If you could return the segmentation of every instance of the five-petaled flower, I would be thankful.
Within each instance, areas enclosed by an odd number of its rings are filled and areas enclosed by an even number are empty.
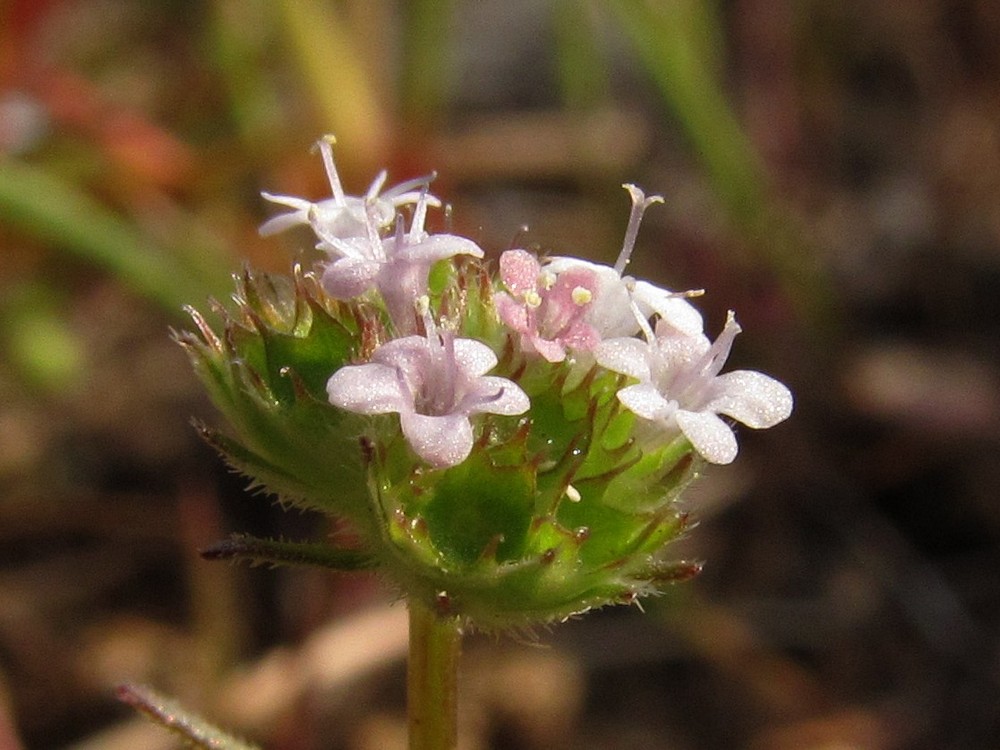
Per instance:
[[[343,238],[315,224],[314,229],[321,240],[317,247],[335,259],[325,267],[321,283],[328,294],[337,299],[352,299],[375,287],[379,291],[398,334],[409,334],[417,331],[413,302],[427,293],[429,270],[438,261],[460,255],[483,258],[483,250],[472,239],[450,234],[428,234],[424,229],[428,197],[423,193],[416,205],[409,232],[404,232],[402,220],[397,218],[395,234],[384,238],[378,232],[377,219],[370,205],[365,235]]]
[[[502,253],[499,262],[500,277],[508,291],[497,293],[494,298],[498,314],[502,322],[520,335],[522,351],[535,351],[551,363],[565,360],[567,348],[589,352],[601,340],[595,328],[584,320],[584,316],[594,297],[597,281],[595,272],[582,266],[572,267],[558,274],[543,269],[536,257],[525,250],[515,249]]]
[[[368,363],[343,367],[332,375],[327,384],[328,399],[336,406],[360,414],[398,413],[403,434],[416,454],[434,468],[449,467],[463,462],[473,447],[474,435],[470,417],[479,413],[514,415],[523,414],[530,406],[528,398],[518,385],[506,378],[485,375],[497,365],[497,357],[489,347],[479,341],[455,337],[451,331],[436,331],[431,324],[426,336],[410,336],[389,341],[377,348]]]
[[[703,335],[684,335],[662,320],[657,323],[656,333],[645,341],[637,338],[619,338],[603,341],[595,351],[596,361],[607,369],[627,375],[640,382],[620,389],[617,396],[623,405],[638,416],[653,422],[668,434],[683,433],[698,453],[711,463],[728,464],[737,456],[738,446],[730,425],[718,415],[725,415],[753,428],[771,427],[787,418],[791,412],[793,399],[789,390],[777,380],[756,371],[739,370],[719,375],[740,328],[731,312],[720,336],[713,344]]]
[[[434,175],[407,181],[382,192],[388,174],[383,170],[377,175],[364,196],[345,195],[334,161],[332,147],[336,140],[329,135],[320,139],[316,144],[321,154],[333,196],[314,203],[301,198],[262,192],[263,197],[270,201],[294,209],[271,218],[259,228],[260,234],[266,236],[280,232],[300,224],[309,225],[318,233],[341,238],[366,236],[369,216],[379,229],[391,225],[400,206],[417,203]],[[440,206],[440,200],[429,195],[425,198],[431,205]]]

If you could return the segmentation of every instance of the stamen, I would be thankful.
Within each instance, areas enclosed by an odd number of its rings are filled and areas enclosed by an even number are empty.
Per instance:
[[[726,322],[722,331],[699,363],[698,370],[710,378],[714,378],[721,370],[727,360],[736,337],[742,330],[735,318],[735,314],[731,309],[727,314]]]
[[[574,303],[579,306],[583,306],[590,303],[593,298],[593,294],[590,289],[582,286],[576,286],[571,293],[571,298]]]
[[[365,222],[368,241],[372,249],[372,258],[383,261],[386,260],[385,248],[381,237],[378,232],[378,223],[376,213],[376,208],[374,204],[370,203],[365,205]]]
[[[510,242],[507,249],[510,250],[516,248],[520,244],[520,240],[522,236],[528,233],[530,228],[527,224],[522,224],[511,238]]]
[[[655,335],[646,317],[640,311],[637,304],[630,296],[629,301],[630,307],[635,318],[643,334],[646,339],[647,343],[652,344],[655,342]]]
[[[632,207],[621,251],[613,269],[621,276],[629,262],[634,247],[642,217],[646,209],[654,203],[663,203],[663,197],[658,195],[646,197],[642,190],[633,184],[626,183],[622,186],[628,191],[632,202]]]
[[[425,336],[431,341],[437,341],[437,329],[430,312],[430,301],[428,295],[421,295],[415,300],[414,304],[415,312],[422,321],[424,325]]]
[[[387,178],[387,171],[382,169],[378,174],[369,187],[366,193],[365,198],[366,201],[371,201],[377,199]]]
[[[671,294],[671,296],[683,298],[687,299],[692,298],[703,296],[705,295],[706,291],[705,289],[693,289],[682,292],[675,292]]]
[[[332,135],[328,134],[319,139],[316,144],[320,151],[335,201],[338,206],[344,207],[346,204],[346,197],[335,166],[332,147],[336,142],[336,138]]]
[[[428,199],[428,195],[427,186],[425,185],[422,190],[414,211],[409,234],[409,239],[414,242],[418,241],[424,233],[424,225],[427,211]]]

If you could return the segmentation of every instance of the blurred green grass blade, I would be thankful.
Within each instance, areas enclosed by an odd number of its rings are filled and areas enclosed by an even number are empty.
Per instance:
[[[670,109],[675,115],[706,170],[714,190],[733,225],[755,254],[754,260],[765,264],[781,283],[788,298],[814,323],[829,322],[832,306],[827,284],[802,236],[789,217],[774,205],[763,165],[729,105],[722,84],[722,35],[715,4],[704,0],[613,0],[609,5]]]
[[[355,45],[380,42],[370,39],[353,39],[343,19],[329,3],[318,0],[277,0],[278,18],[314,102],[322,117],[322,128],[334,134],[345,147],[342,153],[354,153],[354,157],[348,157],[353,163],[380,164],[385,160],[385,151],[390,139],[389,122],[374,85],[374,78],[368,75]]]
[[[636,2],[632,0],[614,0],[608,5],[613,8],[620,23],[657,87],[684,129],[698,156],[706,167],[714,188],[733,220],[744,227],[755,225],[760,220],[764,206],[763,171],[754,150],[727,103],[718,74],[718,52],[714,48],[719,38],[718,25],[713,3],[702,0],[673,0],[657,2]]]
[[[156,302],[173,313],[180,314],[183,305],[210,296],[214,290],[168,256],[159,252],[125,221],[75,186],[44,170],[9,158],[0,158],[0,219],[35,239],[48,243],[111,272],[127,286]]]
[[[553,23],[555,35],[556,72],[564,103],[572,110],[591,110],[606,103],[610,90],[607,60],[600,47],[600,40],[596,39],[594,19],[590,17],[591,4],[578,0],[557,0],[553,7]]]
[[[455,5],[454,0],[412,0],[401,5],[402,15],[402,47],[401,84],[400,97],[404,119],[408,122],[414,121],[424,127],[430,127],[439,117],[448,101],[452,81],[449,61],[453,53],[449,31],[451,27],[451,16]]]
[[[228,95],[229,113],[243,141],[251,145],[263,145],[269,134],[280,126],[282,113],[273,84],[265,73],[267,48],[272,35],[274,15],[270,3],[265,0],[214,0],[203,43],[207,59],[212,60],[220,75]]]

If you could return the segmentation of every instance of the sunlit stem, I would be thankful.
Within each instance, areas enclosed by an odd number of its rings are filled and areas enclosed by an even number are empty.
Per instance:
[[[408,704],[409,750],[448,750],[455,748],[457,739],[457,668],[460,652],[461,632],[457,618],[441,616],[419,601],[411,599],[409,603],[409,653],[407,682]]]

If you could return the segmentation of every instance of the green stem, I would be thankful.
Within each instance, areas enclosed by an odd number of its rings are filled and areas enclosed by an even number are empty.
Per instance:
[[[441,617],[422,603],[411,599],[409,603],[409,652],[407,689],[408,693],[409,750],[448,750],[456,746],[457,719],[457,666],[460,653],[461,634],[457,618]]]

